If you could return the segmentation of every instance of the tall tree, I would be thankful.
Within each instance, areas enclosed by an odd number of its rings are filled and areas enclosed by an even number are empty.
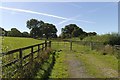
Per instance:
[[[44,22],[43,21],[39,21],[36,19],[31,19],[27,21],[27,28],[31,29],[30,33],[31,37],[36,38],[41,36],[42,34],[40,28],[40,26],[44,24]]]
[[[23,32],[22,35],[22,37],[30,37],[30,34],[27,32]]]
[[[44,37],[46,37],[48,39],[49,37],[53,38],[51,37],[57,37],[57,33],[56,35],[57,30],[55,26],[55,25],[47,23],[42,22],[44,21],[39,21],[36,19],[31,19],[27,21],[27,28],[31,29],[30,34],[33,38]]]
[[[94,36],[98,34],[95,32],[88,32],[88,34],[87,32],[88,36]]]
[[[68,24],[70,25],[66,25],[63,29],[62,27],[62,36],[69,37],[69,38],[72,37],[77,37],[84,32],[83,31],[81,28],[80,28],[75,24]]]
[[[0,36],[2,36],[6,33],[4,33],[4,29],[0,27]]]
[[[7,36],[16,37],[22,37],[22,36],[21,32],[17,29],[15,28],[11,28],[11,31],[8,31]]]
[[[56,37],[57,30],[55,26],[55,25],[47,23],[44,23],[40,28],[42,32],[43,36],[47,37],[46,38],[46,39]]]

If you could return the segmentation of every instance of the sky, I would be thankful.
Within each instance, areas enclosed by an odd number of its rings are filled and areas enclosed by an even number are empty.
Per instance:
[[[29,32],[31,31],[26,27],[26,24],[27,20],[33,19],[42,20],[42,21],[54,24],[58,30],[57,34],[59,35],[61,32],[61,28],[64,28],[66,24],[67,25],[71,24],[75,24],[87,32],[96,32],[99,34],[103,34],[113,32],[118,32],[118,3],[116,2],[2,2],[0,5],[0,14],[1,12],[0,19],[0,27],[2,27],[6,30],[10,30],[12,28],[16,28],[22,32],[26,31]]]

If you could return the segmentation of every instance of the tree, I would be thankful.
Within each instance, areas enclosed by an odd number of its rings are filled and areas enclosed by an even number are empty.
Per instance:
[[[12,35],[11,31],[8,31],[7,34],[7,36],[12,36]]]
[[[41,25],[45,23],[43,21],[39,21],[36,19],[31,19],[27,21],[27,28],[31,29],[36,28],[37,28]]]
[[[81,28],[80,28],[75,24],[68,24],[70,25],[66,25],[63,29],[62,27],[62,36],[65,37],[69,38],[72,37],[77,37],[84,32],[83,31]]]
[[[22,37],[30,37],[30,34],[27,32],[23,32],[22,35]]]
[[[4,29],[0,27],[0,36],[3,36],[4,34]]]
[[[27,21],[27,28],[31,29],[30,34],[31,37],[36,38],[42,36],[42,33],[40,29],[40,26],[44,24],[44,22],[43,21],[39,21],[36,19],[31,19]]]
[[[98,34],[95,32],[90,32],[86,34],[88,34],[88,36],[94,36]]]
[[[20,31],[15,28],[11,28],[11,31],[8,31],[7,36],[16,37],[21,37],[22,35]]]
[[[42,31],[42,35],[46,37],[46,39],[51,38],[57,37],[56,32],[57,34],[57,30],[55,26],[55,25],[47,23],[43,23],[45,24],[41,25],[40,30]]]
[[[32,28],[30,32],[30,36],[34,38],[37,38],[41,36],[39,35],[43,35],[42,34],[39,28],[35,27],[36,28]]]
[[[55,26],[55,25],[47,23],[42,22],[44,21],[39,21],[36,19],[31,19],[27,21],[27,28],[31,29],[30,34],[31,37],[35,38],[42,37],[46,37],[48,40],[49,37],[53,38],[57,37],[57,33],[56,35],[57,30]]]
[[[80,34],[79,38],[81,39],[79,40],[82,40],[86,37],[88,36],[86,32],[83,32],[83,34]]]
[[[104,42],[108,44],[109,44],[113,46],[116,45],[120,45],[120,35],[116,33],[112,33],[109,38],[108,41]]]

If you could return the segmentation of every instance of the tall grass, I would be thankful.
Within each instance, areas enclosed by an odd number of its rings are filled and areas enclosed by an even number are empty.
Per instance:
[[[109,34],[105,34],[103,35],[99,35],[93,36],[89,36],[83,39],[83,41],[87,41],[100,42],[104,42],[108,41],[111,35]]]

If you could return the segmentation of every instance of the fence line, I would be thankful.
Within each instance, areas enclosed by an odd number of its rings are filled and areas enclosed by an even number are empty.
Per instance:
[[[115,46],[107,45],[103,44],[105,43],[99,42],[94,42],[90,41],[92,42],[88,41],[74,41],[68,40],[64,40],[64,42],[69,42],[70,44],[70,50],[74,49],[73,48],[73,43],[78,44],[76,45],[81,45],[88,46],[92,49],[90,50],[95,50],[100,51],[104,54],[115,54],[118,58],[118,54],[120,53],[120,45],[113,45]]]
[[[22,74],[24,73],[20,72],[24,69],[23,68],[29,64],[31,64],[32,66],[34,59],[35,59],[39,57],[40,57],[40,52],[46,50],[47,50],[48,47],[51,47],[51,41],[47,42],[46,40],[44,43],[34,45],[26,47],[13,50],[9,51],[5,53],[2,53],[3,57],[2,62],[3,60],[2,70],[3,68],[2,73],[3,77],[8,77],[6,78],[13,76],[18,72]],[[18,59],[14,59],[11,60],[7,62],[7,58],[9,58],[7,56],[13,55],[12,59],[13,58],[14,58],[14,54],[17,53],[18,53]],[[24,56],[24,55],[23,51],[26,50],[27,50],[30,49],[30,53]],[[26,62],[23,61],[26,59],[28,58],[30,59]],[[34,51],[34,48],[37,47],[37,50]],[[34,54],[37,53],[39,54]],[[6,62],[8,63],[5,63]],[[8,69],[10,70],[7,70]]]

